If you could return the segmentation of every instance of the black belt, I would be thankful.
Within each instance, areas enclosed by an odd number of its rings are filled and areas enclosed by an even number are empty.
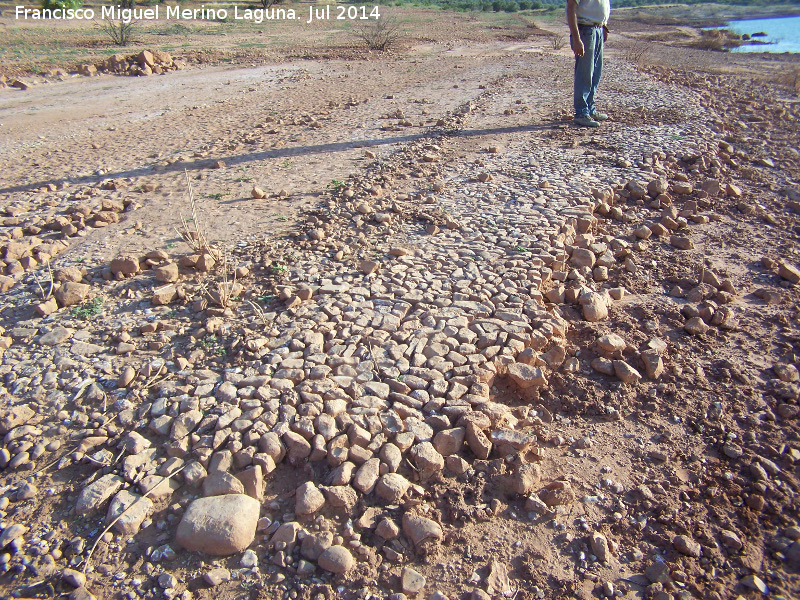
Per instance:
[[[604,26],[601,24],[593,24],[587,25],[583,24],[579,24],[578,27],[581,28],[581,27],[586,28],[601,28]]]

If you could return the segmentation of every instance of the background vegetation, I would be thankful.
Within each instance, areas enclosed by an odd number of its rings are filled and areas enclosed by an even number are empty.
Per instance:
[[[397,6],[408,5],[428,7],[436,7],[464,11],[473,11],[516,12],[522,10],[537,10],[552,11],[563,10],[566,0],[396,0],[392,3]],[[772,7],[782,5],[800,7],[800,0],[717,0],[710,2],[703,0],[684,0],[679,4],[690,5],[715,4],[719,5]],[[628,8],[672,4],[661,0],[612,0],[612,8]]]

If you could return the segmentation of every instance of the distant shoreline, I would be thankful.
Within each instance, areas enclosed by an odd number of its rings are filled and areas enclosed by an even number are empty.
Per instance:
[[[777,12],[771,12],[768,7],[753,7],[753,11],[746,14],[736,14],[730,13],[723,16],[704,16],[700,14],[695,17],[691,17],[681,24],[702,28],[715,28],[728,26],[732,21],[795,17],[800,16],[800,6],[792,7],[783,5],[773,9]],[[673,4],[649,5],[637,7],[628,7],[612,8],[612,20],[614,14],[624,17],[629,17],[635,20],[634,11],[639,12],[654,8],[690,8],[687,4],[675,3]],[[680,18],[668,13],[662,15],[661,19],[655,18],[657,23],[665,25],[675,25],[674,21]],[[696,12],[701,13],[700,5],[691,5],[696,8]]]
[[[778,14],[762,16],[754,16],[740,17],[729,19],[724,22],[720,24],[714,26],[721,27],[729,26],[732,22],[743,21],[765,20],[770,19],[776,19],[787,18],[800,17],[800,8],[796,13],[792,14]]]
[[[735,36],[741,33],[742,41],[738,48],[748,48],[739,52],[759,53],[800,54],[799,50],[781,48],[782,42],[780,34],[773,31],[769,32],[769,27],[765,29],[760,28],[760,21],[772,21],[774,27],[780,27],[773,22],[783,19],[798,19],[797,15],[780,16],[776,15],[768,17],[749,17],[745,19],[733,19],[721,26],[712,29],[719,29],[731,32]],[[747,31],[742,31],[737,25],[743,22],[748,22]],[[731,48],[731,52],[737,49]]]

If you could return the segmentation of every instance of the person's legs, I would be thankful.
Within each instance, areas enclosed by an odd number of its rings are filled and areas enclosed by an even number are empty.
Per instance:
[[[575,58],[574,83],[574,109],[576,118],[587,117],[590,115],[590,106],[587,101],[592,92],[593,73],[595,62],[594,56],[595,52],[594,33],[596,29],[587,27],[580,27],[579,31],[581,39],[584,45],[584,56]]]
[[[590,91],[586,99],[586,103],[588,108],[588,114],[592,116],[595,112],[595,97],[598,86],[602,76],[603,60],[603,31],[599,28],[592,29],[593,34],[591,43],[593,48],[593,55],[592,74],[590,87]]]

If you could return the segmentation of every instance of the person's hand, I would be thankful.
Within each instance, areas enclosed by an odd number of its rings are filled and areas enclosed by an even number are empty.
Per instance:
[[[579,36],[573,36],[572,43],[572,49],[575,56],[580,57],[584,56],[585,50],[584,45],[582,41]]]
[[[603,25],[603,39],[604,43],[607,42],[609,31],[607,26]]]

